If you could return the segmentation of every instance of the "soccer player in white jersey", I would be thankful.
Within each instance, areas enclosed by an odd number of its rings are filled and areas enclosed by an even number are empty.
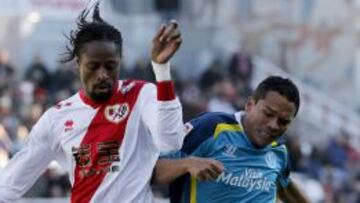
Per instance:
[[[183,143],[182,114],[181,105],[175,96],[173,84],[170,75],[169,59],[173,56],[180,46],[182,41],[180,32],[176,22],[172,22],[167,26],[162,26],[154,38],[151,53],[152,64],[157,81],[156,85],[142,81],[118,80],[119,71],[122,57],[122,37],[119,31],[100,17],[98,4],[96,5],[91,20],[87,20],[88,10],[84,11],[79,17],[77,24],[77,29],[70,34],[70,44],[67,57],[64,61],[76,60],[81,81],[82,89],[76,94],[47,110],[31,131],[27,145],[11,159],[8,165],[0,171],[0,203],[13,202],[24,194],[44,171],[51,160],[56,160],[68,171],[72,185],[71,198],[71,203],[86,203],[90,202],[101,203],[150,203],[154,201],[149,184],[153,168],[161,151],[167,151],[179,149]]]

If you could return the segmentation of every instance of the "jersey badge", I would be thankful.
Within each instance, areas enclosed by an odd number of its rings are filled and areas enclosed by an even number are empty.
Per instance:
[[[117,124],[122,121],[128,116],[130,109],[129,105],[127,103],[124,103],[120,104],[116,104],[111,106],[107,106],[105,109],[105,118],[109,121],[114,123]]]
[[[190,132],[194,127],[193,126],[190,122],[186,122],[188,123],[185,123],[183,128],[185,133],[186,136],[189,132],[190,134]]]
[[[270,151],[271,152],[267,152],[267,154],[265,156],[265,160],[267,164],[270,168],[275,169],[276,167],[277,162],[277,158],[274,152]]]

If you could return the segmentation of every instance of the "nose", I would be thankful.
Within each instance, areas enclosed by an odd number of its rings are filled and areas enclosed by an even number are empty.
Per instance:
[[[278,123],[277,118],[273,118],[269,121],[268,126],[271,131],[278,131],[279,130],[279,126]]]
[[[109,74],[107,70],[105,69],[107,68],[102,67],[100,69],[99,67],[97,74],[97,78],[100,80],[108,79],[109,78]]]

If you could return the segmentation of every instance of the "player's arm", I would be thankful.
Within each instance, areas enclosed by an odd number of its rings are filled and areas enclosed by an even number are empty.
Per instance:
[[[9,162],[6,167],[0,170],[0,203],[4,203],[13,202],[24,194],[34,183],[37,179],[45,170],[50,161],[53,159],[52,151],[50,149],[50,145],[48,138],[50,126],[48,117],[48,113],[45,113],[33,128],[29,135],[29,139],[25,147],[15,154],[13,158]]]
[[[157,146],[162,151],[170,151],[180,149],[182,145],[184,137],[182,114],[182,110],[180,102],[176,97],[173,83],[171,79],[170,70],[170,66],[169,59],[175,54],[182,42],[181,35],[176,22],[171,22],[171,24],[167,26],[162,26],[154,38],[151,53],[152,64],[156,79],[156,94],[146,98],[146,103],[142,115],[144,121],[149,128]]]
[[[196,157],[194,156],[184,158],[180,159],[171,159],[163,158],[159,159],[155,167],[154,172],[153,180],[155,184],[159,184],[163,185],[171,183],[174,180],[182,175],[189,174],[194,177],[201,181],[210,180],[216,179],[223,171],[223,165],[218,161],[213,159]]]
[[[310,201],[307,197],[296,184],[292,181],[291,180],[286,188],[279,187],[278,192],[278,196],[283,202],[288,203],[310,203]]]

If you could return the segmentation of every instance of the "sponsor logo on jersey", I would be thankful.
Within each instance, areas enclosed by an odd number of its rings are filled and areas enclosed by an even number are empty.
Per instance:
[[[122,103],[124,104],[116,104],[111,106],[107,106],[105,109],[105,118],[109,121],[117,124],[122,121],[128,116],[130,109],[128,104],[126,103]]]
[[[270,168],[275,169],[277,166],[277,158],[274,152],[270,151],[265,155],[265,160],[267,164]]]
[[[109,172],[118,172],[119,170],[120,155],[119,154],[120,142],[116,141],[102,141],[104,142],[99,142],[92,144],[83,144],[78,147],[72,147],[72,152],[76,163],[80,168],[80,177],[83,178],[92,176],[96,175],[105,174]],[[91,158],[94,157],[94,153],[97,153],[97,158],[94,160]]]
[[[265,176],[264,176],[262,172],[258,170],[250,168],[247,168],[239,175],[228,172],[224,172],[217,178],[216,182],[218,183],[222,183],[226,185],[243,188],[246,189],[247,192],[251,192],[257,190],[268,192],[270,192],[271,187],[275,187],[275,183],[269,179]]]

